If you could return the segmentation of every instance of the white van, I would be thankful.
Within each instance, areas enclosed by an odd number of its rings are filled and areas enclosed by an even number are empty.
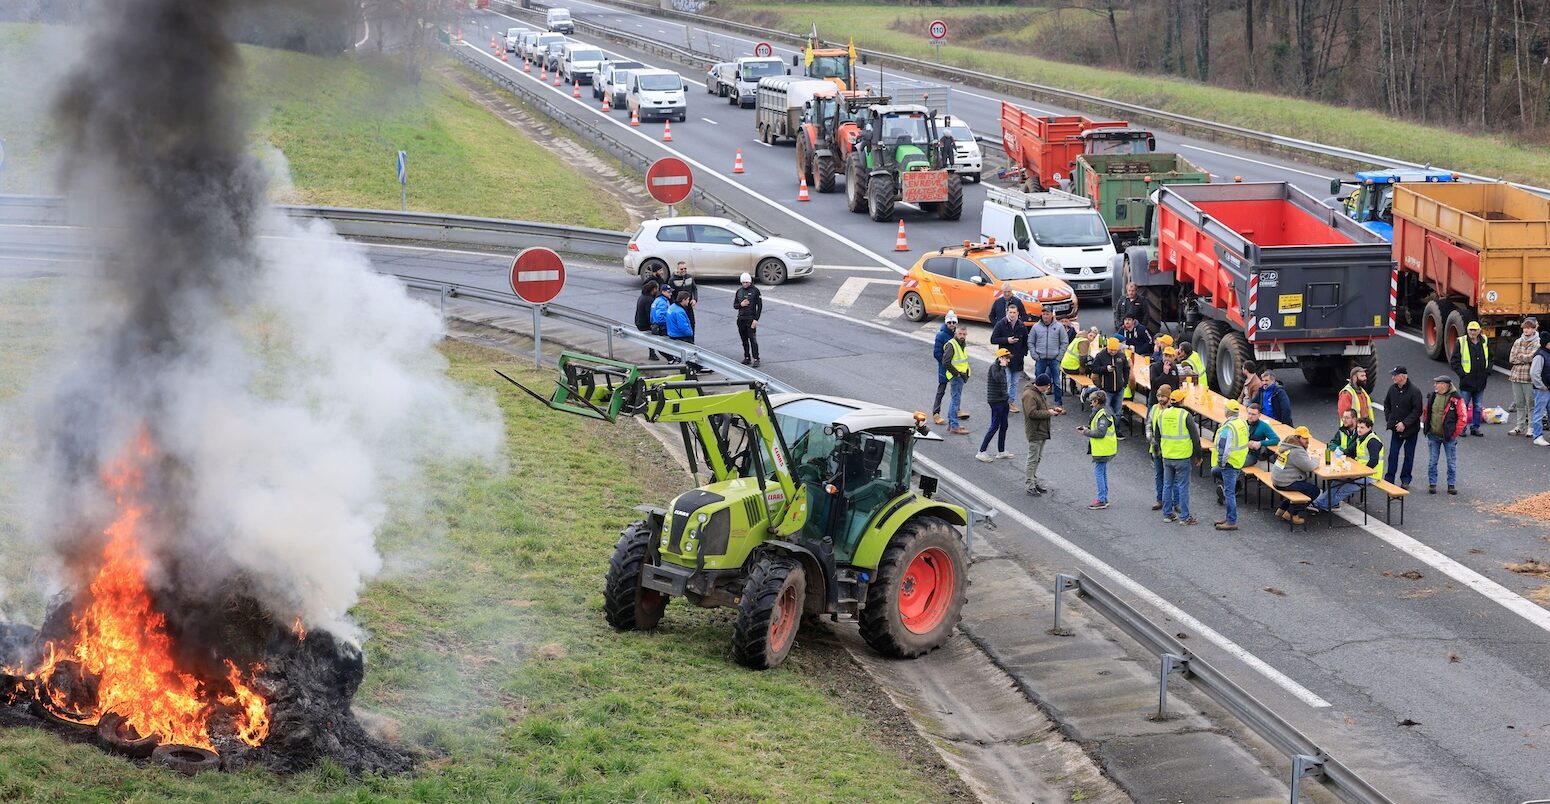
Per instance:
[[[558,69],[565,83],[577,82],[583,84],[592,84],[596,74],[605,57],[602,51],[594,46],[578,42],[569,42],[564,46]]]
[[[526,47],[525,57],[536,64],[543,62],[551,46],[563,44],[568,40],[563,34],[555,33],[542,33],[530,39],[525,39]]]
[[[1088,199],[1057,190],[1027,194],[1014,189],[990,187],[982,209],[981,237],[993,237],[1013,251],[1024,253],[1045,270],[1064,279],[1080,297],[1100,297],[1106,304],[1115,294],[1111,261],[1116,255],[1112,240],[1102,217]]]
[[[651,117],[674,120],[684,122],[687,116],[686,95],[683,79],[674,71],[663,69],[643,69],[630,72],[627,104],[631,112],[643,121]]]
[[[546,13],[546,24],[549,31],[567,34],[574,34],[575,28],[569,9],[558,7],[549,9]]]
[[[528,33],[531,29],[519,27],[514,27],[507,30],[505,37],[505,50],[508,52],[516,52],[523,34]]]

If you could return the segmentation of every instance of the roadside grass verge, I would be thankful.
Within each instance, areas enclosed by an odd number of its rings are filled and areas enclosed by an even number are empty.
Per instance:
[[[1368,111],[1286,97],[1211,87],[1178,79],[1135,74],[1049,60],[952,38],[952,19],[974,15],[1033,14],[1027,6],[989,6],[931,9],[864,4],[738,2],[712,5],[711,11],[732,19],[753,20],[789,32],[807,32],[816,20],[821,35],[832,42],[854,36],[857,45],[926,60],[937,59],[925,33],[925,23],[938,15],[949,22],[949,43],[940,48],[941,63],[1278,134],[1481,175],[1502,177],[1539,186],[1550,186],[1550,147],[1525,144],[1504,137],[1415,124]],[[919,18],[918,33],[893,30],[893,21]]]
[[[519,359],[472,345],[448,341],[443,349],[455,379],[499,398],[507,431],[503,467],[442,466],[428,474],[422,508],[399,515],[378,540],[391,569],[370,585],[355,613],[369,634],[367,675],[356,706],[384,717],[401,740],[424,752],[419,769],[411,776],[352,779],[332,765],[287,778],[257,771],[186,778],[133,764],[35,728],[0,729],[0,800],[9,801],[621,801],[942,801],[950,797],[882,742],[869,722],[841,705],[831,677],[819,677],[817,652],[800,648],[777,670],[755,674],[729,661],[730,611],[670,606],[659,633],[614,634],[601,619],[601,578],[619,528],[636,516],[630,509],[640,500],[667,501],[682,475],[654,439],[631,423],[608,425],[550,411],[515,393],[491,371],[496,367],[525,381],[543,381]]]

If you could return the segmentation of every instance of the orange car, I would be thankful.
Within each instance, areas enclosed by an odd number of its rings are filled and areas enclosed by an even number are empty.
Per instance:
[[[965,241],[963,246],[942,248],[921,258],[906,274],[899,289],[898,302],[908,320],[918,322],[953,310],[960,319],[988,322],[992,307],[1002,285],[1009,284],[1017,298],[1025,303],[1040,302],[1045,310],[1053,310],[1061,320],[1076,314],[1077,300],[1072,288],[1060,278],[1050,275],[1023,255],[1009,252],[994,242],[975,244]]]

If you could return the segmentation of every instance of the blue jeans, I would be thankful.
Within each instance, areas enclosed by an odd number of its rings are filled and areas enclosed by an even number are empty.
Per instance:
[[[1008,366],[1007,371],[1008,388],[1010,403],[1014,405],[1018,403],[1020,396],[1021,385],[1023,377],[1023,371],[1020,369],[1014,369]]]
[[[1106,406],[1114,417],[1114,426],[1117,436],[1120,424],[1123,420],[1122,414],[1123,408],[1123,389],[1108,395]]]
[[[990,405],[990,424],[979,448],[979,452],[985,452],[993,437],[997,437],[998,452],[1006,452],[1005,443],[1008,425],[1008,403],[998,403]]]
[[[1220,480],[1223,487],[1226,512],[1225,521],[1230,524],[1237,524],[1237,488],[1241,470],[1227,466],[1220,466],[1212,471]]]
[[[1154,468],[1155,501],[1159,504],[1164,503],[1164,461],[1159,455],[1153,455],[1152,460]]]
[[[1108,502],[1109,491],[1107,469],[1109,459],[1104,458],[1102,459],[1095,459],[1093,463],[1093,471],[1096,487],[1096,499],[1100,502]]]
[[[965,378],[955,377],[949,381],[949,400],[947,418],[949,427],[961,427],[958,417]]]
[[[1063,394],[1062,389],[1063,383],[1059,365],[1059,360],[1054,358],[1037,358],[1035,362],[1034,375],[1046,374],[1052,378],[1055,404],[1059,406],[1063,401]]]
[[[1429,448],[1428,483],[1431,487],[1437,485],[1438,473],[1439,453],[1445,450],[1446,454],[1447,474],[1447,486],[1456,486],[1456,471],[1457,461],[1456,456],[1457,438],[1444,440],[1428,434]]]
[[[1371,483],[1371,478],[1359,478],[1354,480],[1333,484],[1329,489],[1315,499],[1312,506],[1323,511],[1330,511],[1336,505],[1341,503]]]
[[[1191,515],[1189,507],[1190,459],[1164,459],[1164,488],[1163,513],[1165,517],[1171,513],[1177,513],[1180,519],[1188,519]]]
[[[1536,439],[1544,435],[1544,427],[1543,423],[1546,415],[1550,410],[1550,390],[1541,390],[1535,389],[1534,394],[1532,434]]]
[[[1470,423],[1470,430],[1478,433],[1483,422],[1483,391],[1472,391],[1460,389],[1460,396],[1469,409]]]
[[[1392,432],[1389,442],[1385,480],[1391,483],[1395,482],[1396,470],[1401,485],[1408,485],[1411,481],[1415,453],[1419,438],[1419,434],[1413,431],[1405,433]],[[1400,466],[1400,454],[1403,450],[1403,462]]]

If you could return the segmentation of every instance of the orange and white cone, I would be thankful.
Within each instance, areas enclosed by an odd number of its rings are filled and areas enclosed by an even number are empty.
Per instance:
[[[572,98],[580,98],[581,96],[579,89],[579,81],[573,79],[573,89]]]
[[[672,142],[672,134],[671,132],[670,121],[666,120],[664,122],[664,129],[662,141],[667,142]]]
[[[547,74],[546,65],[541,64],[540,77],[540,82],[547,82]]]
[[[799,190],[797,198],[797,202],[803,202],[810,201],[808,186],[805,179],[805,175],[799,174]]]
[[[630,126],[637,127],[640,125],[639,121],[638,112],[636,109],[631,109]]]
[[[895,248],[893,249],[897,252],[908,252],[910,249],[907,243],[904,220],[900,218]]]
[[[612,111],[610,100],[611,92],[605,92],[602,97],[601,112],[608,113]]]
[[[561,87],[561,77],[557,69],[553,76],[553,87]]]
[[[492,52],[496,50],[497,46],[496,37],[492,34],[491,48]]]
[[[531,61],[527,59],[524,59],[524,67],[523,69],[524,73],[531,74]]]
[[[503,63],[505,63],[509,61],[507,52],[503,47],[500,51],[500,57]]]
[[[740,148],[736,150],[733,171],[734,174],[741,174],[745,172],[742,154]]]

